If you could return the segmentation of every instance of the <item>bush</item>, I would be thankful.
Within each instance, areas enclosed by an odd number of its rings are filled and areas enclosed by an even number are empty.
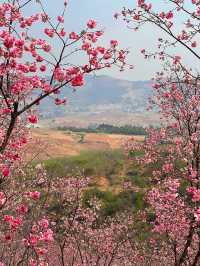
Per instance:
[[[45,161],[44,164],[47,171],[50,176],[56,176],[61,177],[70,175],[75,174],[75,175],[81,173],[87,176],[103,176],[109,178],[118,173],[122,169],[124,161],[124,156],[120,150],[108,150],[104,151],[85,151],[80,153],[80,155],[69,157],[55,158]]]
[[[144,194],[141,192],[125,191],[121,192],[118,194],[114,194],[113,192],[109,191],[100,191],[96,186],[95,188],[91,188],[85,191],[83,199],[84,202],[88,207],[91,199],[95,197],[102,203],[102,215],[103,217],[112,216],[116,214],[118,212],[123,212],[127,210],[141,210],[145,208],[146,204],[144,200]]]

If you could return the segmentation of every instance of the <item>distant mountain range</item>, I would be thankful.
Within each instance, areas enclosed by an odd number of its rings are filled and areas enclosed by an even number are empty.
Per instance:
[[[103,112],[115,112],[136,113],[145,112],[147,107],[148,98],[152,96],[152,90],[150,81],[130,81],[122,80],[103,75],[104,76],[87,76],[84,86],[76,89],[76,91],[69,87],[63,88],[61,94],[66,97],[68,103],[64,106],[56,106],[53,99],[49,98],[45,100],[45,104],[41,105],[41,113],[43,118],[53,118],[65,116],[66,114],[73,113],[81,113],[88,112],[92,114],[95,114]]]

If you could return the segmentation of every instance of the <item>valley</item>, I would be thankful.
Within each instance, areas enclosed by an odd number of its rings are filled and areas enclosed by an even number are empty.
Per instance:
[[[114,134],[92,133],[79,133],[60,131],[55,129],[41,128],[32,129],[30,134],[31,140],[27,147],[25,153],[28,160],[35,157],[39,160],[40,159],[56,158],[57,157],[78,155],[81,151],[96,150],[109,150],[118,149],[122,148],[124,142],[128,140],[133,137],[138,141],[143,141],[145,136],[131,136]]]

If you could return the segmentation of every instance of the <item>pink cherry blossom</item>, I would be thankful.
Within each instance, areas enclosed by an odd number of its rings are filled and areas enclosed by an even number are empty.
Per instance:
[[[87,24],[88,28],[93,29],[95,28],[97,24],[96,21],[92,20],[89,20]]]

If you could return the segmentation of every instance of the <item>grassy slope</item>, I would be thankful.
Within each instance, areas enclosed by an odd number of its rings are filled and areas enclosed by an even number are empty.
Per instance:
[[[78,155],[52,159],[43,161],[49,177],[60,177],[64,176],[81,175],[93,177],[94,183],[87,189],[84,199],[87,203],[91,197],[95,196],[103,202],[103,215],[110,215],[118,211],[121,211],[132,208],[133,210],[142,209],[145,207],[144,195],[144,191],[148,185],[148,180],[147,173],[142,171],[134,162],[129,162],[126,157],[120,149],[115,150],[109,150],[101,151],[103,150],[83,151]],[[131,181],[133,188],[125,192],[122,188],[124,181]]]

